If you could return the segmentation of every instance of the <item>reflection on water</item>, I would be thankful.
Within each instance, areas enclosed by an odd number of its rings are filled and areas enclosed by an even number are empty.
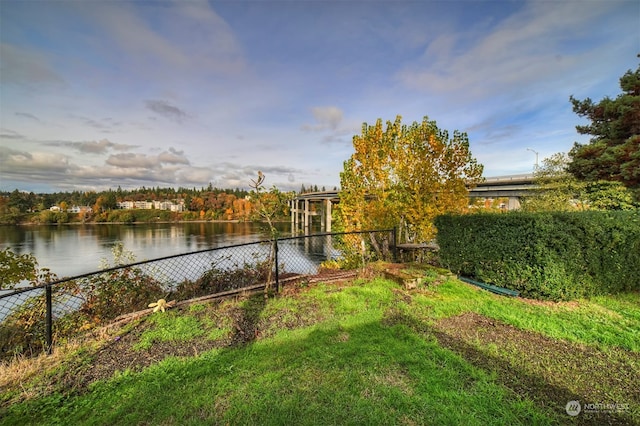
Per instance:
[[[230,245],[259,241],[269,238],[264,225],[252,223],[209,222],[185,223],[140,224],[130,225],[98,224],[46,226],[0,226],[0,249],[10,248],[18,254],[31,253],[36,257],[41,268],[48,268],[59,277],[73,276],[98,270],[103,259],[112,261],[111,249],[118,242],[122,242],[127,250],[132,252],[138,261]],[[282,223],[277,225],[283,236],[291,235],[290,223]],[[323,250],[317,247],[312,250]]]
[[[175,289],[178,284],[185,281],[195,281],[212,268],[219,270],[233,270],[254,267],[267,260],[271,252],[271,243],[246,244],[266,240],[267,236],[261,231],[262,227],[252,224],[231,224],[192,223],[186,224],[145,225],[141,226],[112,225],[45,227],[27,227],[23,229],[0,229],[0,250],[9,247],[19,253],[31,253],[35,255],[41,267],[48,267],[61,278],[74,276],[100,270],[101,259],[111,260],[111,250],[114,244],[121,241],[127,249],[133,252],[138,260],[156,259],[171,256],[167,258],[136,266],[143,275],[152,277],[168,290]],[[278,269],[282,273],[315,274],[321,261],[339,256],[330,235],[320,235],[294,239],[286,238],[292,233],[283,226],[281,230],[282,237],[278,244]],[[12,312],[23,304],[27,298],[40,294],[41,290],[9,296],[11,291],[0,291],[0,310],[0,323]],[[80,299],[63,303],[66,310],[79,308]],[[62,313],[61,306],[54,306],[55,317]],[[94,279],[92,275],[85,280]],[[183,256],[176,255],[190,253]]]

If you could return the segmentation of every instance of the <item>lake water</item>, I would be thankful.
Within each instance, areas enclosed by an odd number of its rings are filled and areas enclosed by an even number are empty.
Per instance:
[[[205,222],[189,222],[183,223],[136,224],[130,225],[102,224],[31,226],[0,226],[0,249],[10,248],[18,254],[30,253],[35,256],[41,268],[48,268],[59,277],[68,277],[99,270],[103,259],[113,263],[112,248],[118,242],[122,242],[125,249],[133,253],[136,261],[145,260],[206,249],[265,240],[269,238],[264,225],[255,223]],[[291,235],[290,223],[281,223],[277,225],[283,237]]]
[[[60,279],[98,271],[105,261],[113,265],[112,248],[118,243],[123,243],[125,249],[134,255],[134,261],[141,261],[211,249],[268,240],[269,234],[264,225],[252,223],[208,222],[145,224],[124,225],[102,224],[0,227],[0,250],[8,248],[19,254],[31,253],[36,257],[40,268],[48,268]],[[286,272],[303,273],[314,273],[321,261],[337,256],[330,237],[326,236],[287,240],[279,243],[280,265],[287,261]],[[155,263],[159,278],[177,283],[185,279],[196,279],[211,266],[211,257],[198,261],[204,254],[200,253],[190,257],[189,268],[178,268],[164,269]],[[253,256],[263,251],[266,258],[268,247],[257,245],[247,250],[245,246],[229,248],[223,251],[215,251],[216,265],[223,267],[249,257],[249,261],[256,261]],[[14,309],[20,306],[28,298],[42,293],[41,289],[36,291],[0,298],[0,323]],[[292,236],[290,223],[281,223],[277,225],[282,239]],[[0,290],[0,296],[9,294],[9,290]],[[310,234],[319,233],[321,229],[312,229]]]

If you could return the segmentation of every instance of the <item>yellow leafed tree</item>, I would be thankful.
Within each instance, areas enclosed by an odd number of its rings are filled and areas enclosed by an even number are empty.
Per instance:
[[[403,125],[399,115],[394,122],[387,121],[385,129],[380,118],[373,126],[363,123],[362,134],[353,137],[354,154],[346,161],[342,172],[339,210],[345,231],[398,228],[400,242],[424,242],[432,240],[436,232],[433,221],[436,216],[448,212],[462,212],[468,205],[468,188],[480,181],[483,168],[470,154],[468,136],[464,133],[454,130],[452,138],[447,131],[438,129],[436,122],[425,117],[422,122]]]

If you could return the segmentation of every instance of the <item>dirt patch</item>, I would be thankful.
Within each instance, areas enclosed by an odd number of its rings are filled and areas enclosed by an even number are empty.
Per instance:
[[[565,406],[570,401],[577,400],[583,404],[628,404],[637,419],[640,406],[640,354],[614,348],[604,351],[585,345],[550,338],[538,333],[521,330],[496,320],[474,313],[468,313],[440,320],[432,325],[422,317],[410,315],[391,309],[382,321],[389,325],[400,322],[425,335],[434,336],[441,346],[457,353],[470,363],[482,369],[496,373],[496,380],[514,393],[514,398],[523,397],[531,400],[548,411],[560,424],[633,424],[629,412],[601,412],[582,414],[575,418],[566,415]],[[64,369],[60,369],[50,381],[67,394],[86,391],[90,383],[112,377],[116,371],[139,371],[170,356],[185,357],[196,356],[210,349],[239,346],[266,337],[280,329],[293,329],[306,326],[323,319],[311,300],[302,302],[298,310],[281,309],[264,319],[265,299],[260,290],[256,295],[232,296],[237,303],[225,303],[220,300],[209,300],[201,311],[191,309],[187,304],[172,309],[179,315],[195,315],[212,330],[225,328],[232,331],[215,340],[203,336],[186,341],[155,342],[147,349],[133,349],[143,334],[155,325],[142,317],[123,328],[113,327],[111,334],[91,357],[83,356],[68,361]],[[292,296],[307,291],[306,284],[319,281],[332,283],[330,291],[340,291],[345,285],[343,281],[354,279],[355,272],[325,270],[318,276],[302,276],[283,286],[281,294]],[[392,289],[397,302],[412,305],[412,293],[399,287]],[[402,389],[403,381],[387,376],[380,378]],[[345,332],[337,337],[337,342],[349,340],[349,335]]]
[[[153,326],[142,317],[125,327],[130,331],[111,330],[115,335],[107,340],[93,356],[90,365],[69,366],[56,380],[64,389],[81,392],[87,389],[90,384],[98,380],[110,379],[116,371],[140,371],[169,357],[193,357],[214,348],[235,347],[243,345],[255,340],[268,337],[274,333],[276,329],[294,329],[310,325],[320,319],[308,314],[314,309],[304,310],[305,314],[287,315],[285,311],[278,312],[275,317],[261,320],[260,315],[266,304],[262,291],[252,294],[232,297],[237,303],[221,305],[224,300],[210,300],[206,302],[207,306],[198,316],[208,317],[214,321],[212,328],[223,328],[231,323],[231,333],[225,337],[213,340],[203,337],[186,341],[170,341],[154,342],[148,349],[136,349],[135,345],[140,342],[141,336]],[[316,281],[328,282],[340,287],[340,282],[352,278],[356,273],[341,271],[325,271],[315,276],[299,278]],[[305,287],[290,283],[282,288],[282,295],[292,295],[305,291]],[[188,313],[189,303],[171,310],[191,315],[197,315],[192,312]]]
[[[475,313],[466,313],[461,315],[440,320],[432,329],[440,345],[458,353],[469,362],[481,368],[496,372],[498,381],[519,395],[525,395],[555,414],[561,423],[571,423],[575,419],[581,424],[605,425],[610,424],[632,424],[630,410],[637,410],[640,405],[640,354],[620,349],[612,349],[604,353],[593,347],[550,338],[538,333],[525,331]],[[568,416],[565,411],[566,404],[574,399],[584,404],[628,404],[628,408],[611,412],[601,410],[591,413],[580,413],[578,420]]]

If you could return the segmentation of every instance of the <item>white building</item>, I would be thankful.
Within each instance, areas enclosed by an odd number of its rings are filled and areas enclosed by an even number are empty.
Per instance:
[[[118,202],[117,204],[119,209],[147,209],[168,210],[174,212],[180,212],[184,211],[184,201],[179,200],[178,204],[174,203],[175,202],[164,200],[166,201],[126,201]]]

